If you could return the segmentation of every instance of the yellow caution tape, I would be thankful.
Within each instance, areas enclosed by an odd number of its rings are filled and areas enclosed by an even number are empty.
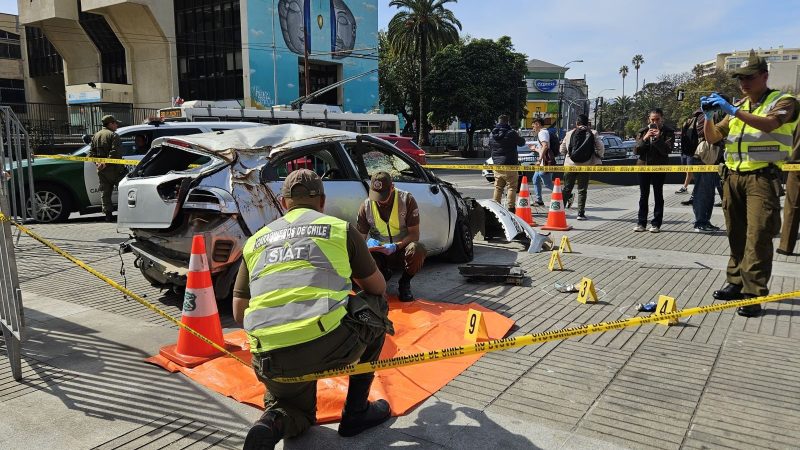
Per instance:
[[[246,366],[251,366],[249,364],[229,351],[167,313],[148,301],[96,270],[84,263],[80,260],[34,232],[33,231],[0,213],[0,222],[4,221],[8,221],[23,232],[85,270],[136,301],[142,305],[153,311],[212,347]]]
[[[622,173],[645,172],[718,172],[719,168],[717,165],[653,165],[649,166],[641,165],[609,165],[587,166],[534,166],[512,165],[490,165],[428,164],[423,166],[428,169],[467,170],[488,170],[511,171],[519,171],[528,172],[532,171],[551,172],[601,172]],[[782,171],[800,171],[800,164],[783,164]]]
[[[326,378],[367,373],[379,370],[393,369],[418,364],[521,347],[596,333],[642,325],[699,314],[722,311],[722,310],[800,297],[800,291],[790,292],[737,301],[685,309],[674,312],[593,324],[489,341],[425,352],[420,352],[372,362],[348,365],[340,368],[317,372],[302,376],[274,378],[274,381],[287,383],[312,381]]]
[[[125,165],[136,166],[139,162],[138,160],[126,159],[83,157],[64,155],[34,155],[35,158],[46,158],[71,161],[87,162]]]
[[[673,320],[694,315],[718,312],[723,310],[800,297],[800,290],[796,291],[685,309],[666,313],[587,325],[520,336],[512,337],[424,352],[420,352],[372,362],[348,365],[340,368],[316,372],[297,377],[282,377],[273,379],[279,382],[289,383],[312,381],[327,378],[368,373],[380,370],[393,369],[430,362],[515,348],[602,332]],[[9,221],[24,232],[71,261],[160,315],[220,351],[247,366],[251,366],[241,359],[147,301],[110,279],[31,231],[0,213],[0,221]]]

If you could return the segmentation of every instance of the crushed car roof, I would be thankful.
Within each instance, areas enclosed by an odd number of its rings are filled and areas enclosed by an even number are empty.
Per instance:
[[[154,146],[160,145],[167,140],[179,140],[204,149],[224,157],[230,157],[232,152],[242,152],[255,151],[260,152],[291,148],[302,145],[312,145],[319,142],[355,139],[359,134],[339,130],[294,124],[282,124],[241,129],[228,130],[184,136],[166,137],[160,138],[154,141]]]

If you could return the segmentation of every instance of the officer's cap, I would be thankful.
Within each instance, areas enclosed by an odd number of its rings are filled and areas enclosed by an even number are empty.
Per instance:
[[[324,195],[324,190],[322,181],[316,173],[307,169],[297,169],[289,174],[284,181],[281,191],[281,195],[286,198],[300,198],[315,197]]]
[[[748,60],[742,62],[740,67],[731,72],[731,76],[734,78],[738,78],[742,76],[749,76],[764,72],[768,72],[768,65],[765,58],[757,56],[754,50],[751,49]]]
[[[106,115],[102,117],[102,122],[103,126],[107,126],[111,123],[119,123],[119,121],[115,119],[116,118],[112,115]]]
[[[390,195],[393,184],[390,174],[384,171],[380,171],[373,174],[370,184],[369,198],[373,201],[386,201]]]

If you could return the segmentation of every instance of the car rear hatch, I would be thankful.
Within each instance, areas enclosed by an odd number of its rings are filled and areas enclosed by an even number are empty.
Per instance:
[[[211,151],[177,138],[165,138],[155,141],[153,147],[135,168],[119,185],[118,226],[132,228],[165,229],[171,226],[196,179],[215,172],[231,163],[230,155]]]

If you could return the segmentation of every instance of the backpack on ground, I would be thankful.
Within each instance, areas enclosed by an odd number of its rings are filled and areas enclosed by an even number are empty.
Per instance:
[[[571,160],[576,163],[581,163],[589,161],[595,153],[595,139],[593,133],[589,130],[585,128],[578,128],[573,131],[571,136],[568,148],[568,153]]]
[[[549,135],[548,154],[545,160],[546,165],[556,165],[556,159],[559,154],[560,145],[560,141],[557,133],[553,131],[547,130]]]
[[[703,113],[696,113],[691,120],[687,120],[684,124],[681,130],[681,153],[686,156],[690,157],[694,155],[700,141],[700,138],[697,131],[697,125],[698,117]]]

